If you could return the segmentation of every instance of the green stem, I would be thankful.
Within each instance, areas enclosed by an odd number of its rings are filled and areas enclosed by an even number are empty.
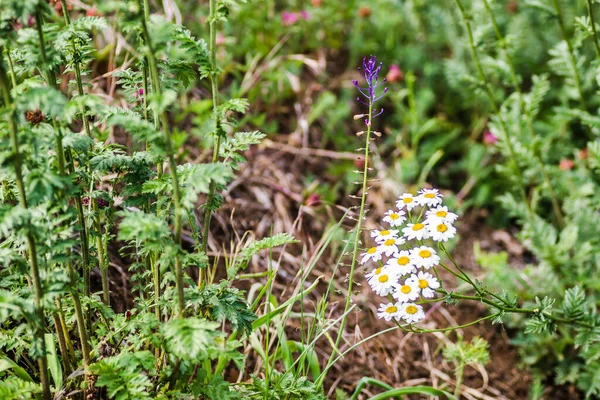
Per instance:
[[[465,364],[461,363],[457,366],[456,373],[456,383],[454,392],[454,396],[458,398],[460,394],[460,390],[462,382]]]
[[[10,53],[10,48],[5,46],[5,50],[4,50],[8,64],[12,86],[13,88],[17,86],[16,75],[14,69],[14,67]]]
[[[216,116],[216,111],[219,105],[216,59],[216,0],[209,0],[209,40],[210,60],[212,72],[210,75],[213,107],[213,112]],[[209,188],[204,216],[203,226],[202,247],[202,252],[207,253],[208,238],[210,231],[210,225],[212,214],[212,204],[214,200],[216,186],[216,182],[211,181]],[[212,161],[214,163],[218,162],[221,142],[221,128],[219,119],[215,118],[215,131],[216,139],[214,145]],[[202,285],[203,271],[199,270],[199,280],[198,285]]]
[[[491,8],[488,0],[483,0],[487,12],[491,20],[497,40],[502,47],[509,69],[514,88],[517,94],[521,109],[525,114],[527,129],[528,127],[529,139],[531,140],[536,137],[533,125],[533,119],[529,110],[526,106],[523,94],[520,88],[520,82],[511,56],[508,50],[508,46],[507,42],[501,33],[494,14]],[[562,227],[565,225],[564,218],[557,199],[557,196],[552,185],[544,163],[540,155],[536,152],[535,159],[538,161],[544,182],[548,188],[552,205],[559,225]]]
[[[352,299],[353,280],[356,264],[359,254],[359,250],[360,238],[366,203],[369,165],[369,149],[371,138],[371,131],[373,111],[373,100],[369,99],[368,123],[365,135],[364,162],[361,201],[358,216],[358,220],[355,228],[353,242],[352,258],[348,278],[348,289],[344,309],[344,317],[341,321],[337,337],[336,336],[335,347],[331,353],[325,369],[327,369],[337,361],[332,360],[336,350],[338,348],[342,338],[347,318],[347,312],[350,306]],[[323,381],[317,381],[317,387]]]
[[[173,201],[175,218],[174,227],[174,241],[176,245],[181,246],[182,226],[182,212],[180,200],[180,191],[177,173],[177,166],[172,145],[171,133],[169,127],[167,115],[164,110],[160,116],[160,120],[164,134],[166,143],[169,166],[173,189]],[[142,21],[142,28],[147,50],[147,55],[149,63],[153,92],[160,96],[161,94],[157,64],[153,49],[151,40],[145,18]],[[183,285],[183,271],[180,257],[177,253],[175,257],[176,281],[177,294],[178,298],[178,306],[179,316],[183,317],[185,305]]]
[[[569,59],[571,66],[573,70],[573,76],[580,99],[581,106],[584,110],[587,109],[585,100],[580,79],[575,55],[574,50],[565,26],[561,9],[558,0],[553,0],[553,4],[557,17],[562,36],[567,45],[569,53]]]
[[[42,302],[43,298],[43,291],[41,283],[36,246],[33,234],[30,229],[27,233],[27,244],[29,256],[29,261],[34,292],[34,304],[37,316],[39,321],[33,327],[35,337],[42,349],[42,355],[38,359],[38,364],[44,400],[49,400],[51,397],[47,365],[45,340],[44,339],[44,311]],[[24,209],[28,209],[28,204],[25,189],[21,166],[21,157],[19,148],[18,131],[14,105],[10,96],[10,91],[4,64],[0,61],[0,87],[4,104],[8,111],[8,115],[11,146],[13,154],[17,188],[19,193],[20,206]],[[0,46],[0,54],[4,50],[3,46]]]
[[[597,33],[595,25],[594,15],[592,2],[591,0],[587,0],[587,4],[588,14],[590,19],[593,35],[593,41],[597,56],[600,58],[600,47],[598,43]]]

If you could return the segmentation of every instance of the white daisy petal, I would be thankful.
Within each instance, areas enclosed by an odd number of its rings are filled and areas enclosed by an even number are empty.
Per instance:
[[[392,227],[397,227],[402,225],[406,220],[405,212],[401,210],[396,211],[394,210],[389,210],[384,214],[384,219],[383,217],[382,221],[387,223]]]
[[[386,304],[382,303],[380,305],[377,316],[381,319],[385,319],[386,321],[390,321],[391,319],[400,320],[401,318],[401,312],[402,308],[400,303],[390,303],[392,302]]]
[[[395,299],[402,303],[409,302],[415,300],[419,297],[420,291],[418,284],[414,281],[406,280],[403,285],[398,285],[395,292],[392,295]]]
[[[434,290],[440,288],[440,283],[436,277],[429,273],[421,271],[419,271],[417,275],[413,274],[406,280],[416,285],[420,289],[422,297],[429,298],[433,298],[435,293]]]
[[[426,217],[428,221],[438,220],[449,223],[454,223],[458,217],[457,214],[450,212],[446,206],[439,206],[435,208],[432,208],[425,213]]]
[[[429,238],[429,232],[424,223],[414,223],[416,224],[409,223],[406,227],[402,229],[402,231],[406,240],[414,240],[412,239],[421,240]]]
[[[447,222],[432,220],[434,221],[428,221],[427,228],[430,236],[433,240],[438,242],[442,241],[445,242],[454,237],[457,231],[456,228]]]
[[[422,306],[412,303],[406,303],[402,305],[401,314],[402,318],[409,324],[418,322],[424,319],[425,315]]]
[[[440,263],[440,258],[434,249],[430,247],[425,246],[422,246],[414,248],[410,251],[411,259],[412,263],[418,268],[423,268],[428,269]]]
[[[400,275],[406,275],[415,271],[416,271],[415,265],[412,262],[411,256],[409,251],[405,250],[401,250],[391,258],[390,258],[386,264],[386,267],[396,271]]]
[[[405,206],[408,211],[410,211],[415,207],[419,205],[416,200],[415,196],[412,196],[414,195],[407,193],[403,193],[405,194],[401,195],[396,203],[396,207],[400,210],[402,210]]]
[[[431,207],[436,206],[442,203],[442,196],[438,189],[422,189],[418,195],[415,199],[418,204],[423,206],[427,206]]]
[[[386,296],[395,292],[398,285],[398,277],[396,273],[388,269],[384,269],[384,270],[377,275],[377,276],[370,279],[369,283],[373,291],[377,294],[381,296]]]
[[[394,230],[384,230],[380,231],[378,230],[374,230],[372,231],[371,232],[371,238],[372,236],[377,244],[382,243],[389,239],[393,239],[397,238],[398,234],[398,231]]]
[[[364,264],[370,260],[376,262],[381,260],[382,258],[382,254],[378,249],[377,247],[371,247],[365,252],[361,254],[362,259],[361,260],[361,264]]]
[[[398,251],[398,246],[404,244],[405,240],[402,238],[390,238],[378,244],[377,249],[380,253],[385,255],[389,257],[397,253]]]

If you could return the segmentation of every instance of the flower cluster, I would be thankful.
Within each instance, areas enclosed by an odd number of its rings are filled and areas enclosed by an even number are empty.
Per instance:
[[[434,297],[434,290],[440,288],[440,282],[436,276],[435,267],[440,263],[440,257],[434,248],[425,245],[424,241],[430,239],[435,242],[445,242],[456,236],[456,229],[453,225],[457,218],[456,214],[449,211],[447,207],[442,205],[442,196],[438,189],[423,189],[416,196],[408,193],[401,195],[396,202],[396,209],[388,210],[381,221],[386,225],[385,230],[371,230],[371,236],[376,244],[362,254],[361,263],[376,262],[379,266],[366,275],[369,284],[376,294],[390,298],[390,302],[380,304],[378,316],[388,321],[392,319],[398,320],[402,319],[408,323],[416,323],[425,317],[422,305],[415,303],[419,298],[428,299]],[[410,241],[416,241],[417,245],[410,245]],[[431,269],[434,273],[425,272]]]

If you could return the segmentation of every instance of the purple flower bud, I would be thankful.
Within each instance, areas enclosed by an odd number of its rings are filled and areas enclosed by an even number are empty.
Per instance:
[[[357,88],[362,96],[368,101],[366,103],[359,98],[356,100],[368,106],[372,106],[377,101],[382,98],[385,93],[387,93],[388,88],[386,87],[379,93],[379,89],[386,81],[385,77],[380,83],[379,76],[382,66],[381,62],[378,63],[375,56],[364,57],[362,64],[362,68],[357,68],[361,71],[366,82],[366,89],[359,86],[358,81],[354,80],[352,81],[353,85]],[[382,109],[379,113],[372,117],[373,119],[384,111]],[[368,126],[371,121],[365,121]]]

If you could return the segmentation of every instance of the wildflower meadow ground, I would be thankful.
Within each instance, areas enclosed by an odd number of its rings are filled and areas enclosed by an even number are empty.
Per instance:
[[[0,399],[165,399],[249,400],[468,399],[600,399],[600,249],[600,45],[596,18],[600,6],[596,0],[347,0],[203,0],[0,0]]]

